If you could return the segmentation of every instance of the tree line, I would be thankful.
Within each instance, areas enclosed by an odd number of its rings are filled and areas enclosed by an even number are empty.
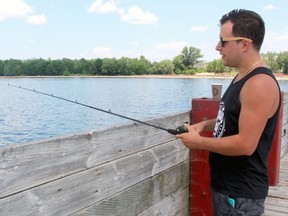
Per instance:
[[[288,74],[288,51],[284,51],[286,52],[275,53],[277,52],[271,52],[263,53],[261,54],[262,58],[270,69],[274,72],[279,72],[284,74]],[[209,62],[207,65],[206,71],[209,72],[213,72],[217,73],[228,72],[233,71],[233,68],[229,68],[224,66],[222,60],[220,59]]]
[[[216,60],[206,63],[200,60],[203,56],[200,49],[193,47],[184,47],[181,53],[172,60],[167,59],[159,62],[152,62],[148,60],[143,56],[139,58],[131,58],[123,57],[119,59],[113,58],[100,58],[87,60],[83,58],[74,60],[65,58],[56,60],[46,59],[34,59],[22,60],[16,59],[0,60],[0,76],[58,76],[81,75],[115,76],[120,75],[145,75],[149,74],[153,75],[162,74],[194,74],[197,72],[209,72],[218,73],[231,72],[233,69],[225,67],[221,59]],[[280,71],[288,75],[288,52],[282,52],[278,53],[272,52],[268,52],[261,55],[272,71]]]

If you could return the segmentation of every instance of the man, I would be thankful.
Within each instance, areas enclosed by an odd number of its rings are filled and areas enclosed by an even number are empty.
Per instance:
[[[177,135],[175,136],[181,139],[185,146],[191,149],[198,149],[210,151],[210,155],[209,159],[211,170],[211,186],[214,215],[262,215],[264,212],[264,202],[268,192],[268,182],[267,159],[274,135],[280,107],[281,96],[279,86],[272,73],[261,59],[260,53],[260,49],[263,42],[265,31],[265,24],[261,17],[255,12],[241,9],[239,10],[234,10],[223,16],[220,21],[220,40],[216,47],[222,57],[223,62],[225,66],[235,67],[238,69],[238,73],[233,80],[221,99],[220,106],[217,119],[209,120],[192,125],[185,125],[190,132]],[[214,129],[213,138],[199,136],[200,132]]]

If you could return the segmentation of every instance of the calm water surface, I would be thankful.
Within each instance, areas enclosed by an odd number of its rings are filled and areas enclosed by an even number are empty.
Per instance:
[[[222,83],[224,92],[232,80],[228,79],[197,79],[141,78],[6,78],[0,80],[0,146],[12,143],[20,143],[47,138],[54,136],[66,135],[99,128],[128,122],[129,120],[124,119],[101,112],[53,98],[8,86],[9,83],[15,85],[29,88],[55,95],[106,110],[110,110],[115,113],[142,120],[159,116],[160,115],[175,113],[191,109],[191,102],[192,98],[206,97],[211,98],[211,83]],[[283,91],[288,92],[288,81],[279,81]]]

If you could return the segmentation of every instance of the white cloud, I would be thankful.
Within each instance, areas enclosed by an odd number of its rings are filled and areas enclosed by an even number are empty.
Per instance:
[[[2,21],[10,17],[23,17],[28,15],[29,14],[33,13],[33,8],[21,0],[0,0],[0,21]]]
[[[122,54],[119,54],[119,58],[124,57],[132,58],[139,57],[138,55],[137,57],[138,53],[138,52],[132,49],[128,50],[125,50],[120,53]]]
[[[133,45],[139,45],[141,43],[138,41],[131,41],[130,43]]]
[[[264,7],[265,12],[266,11],[277,10],[279,9],[275,6],[271,4]]]
[[[26,21],[27,23],[37,25],[41,25],[46,23],[47,21],[47,19],[45,15],[43,14],[39,15],[35,15],[28,17],[28,19]]]
[[[267,33],[264,40],[263,47],[261,52],[265,53],[266,52],[280,52],[287,51],[288,43],[288,29],[282,29],[281,33],[279,32],[267,32]]]
[[[193,26],[191,29],[191,31],[197,31],[195,32],[205,31],[210,27],[208,26]]]
[[[113,57],[112,53],[112,49],[109,47],[97,47],[93,49],[93,54],[100,58],[111,58]]]
[[[27,23],[32,24],[39,25],[44,24],[48,21],[47,20],[46,16],[44,14],[40,15],[33,15],[34,11],[33,7],[21,0],[0,0],[0,21],[2,21],[8,18],[19,17],[28,17],[26,21]]]
[[[188,42],[184,41],[175,41],[173,42],[163,43],[155,45],[152,49],[147,50],[143,51],[143,55],[148,59],[152,61],[161,61],[167,59],[172,59],[178,55],[180,54],[184,47],[188,46]]]
[[[87,10],[89,11],[87,12],[94,12],[105,13],[114,12],[118,10],[117,8],[117,4],[112,0],[109,1],[104,3],[104,2],[101,1],[103,0],[95,0]]]
[[[144,12],[142,9],[137,6],[134,5],[128,9],[128,13],[125,13],[123,10],[121,13],[121,21],[127,22],[131,24],[153,24],[157,23],[158,19],[154,14],[148,11]]]
[[[111,0],[104,2],[101,0],[95,0],[91,5],[90,7],[87,7],[87,11],[92,13],[93,12],[100,13],[104,14],[114,12],[118,13],[120,16],[120,20],[131,24],[153,24],[157,23],[158,19],[154,14],[149,11],[143,11],[142,9],[135,5],[129,8],[127,13],[123,8],[118,7],[117,2],[113,0]]]
[[[35,39],[33,38],[29,38],[28,41],[30,43],[34,43],[35,41]]]
[[[181,50],[186,46],[187,46],[188,43],[184,41],[179,41],[181,42],[172,42],[159,44],[154,47],[157,49],[173,50]]]

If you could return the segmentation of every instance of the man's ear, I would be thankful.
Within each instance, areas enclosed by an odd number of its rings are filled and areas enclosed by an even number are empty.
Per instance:
[[[252,42],[251,42],[247,40],[243,40],[241,41],[243,50],[246,51],[250,49],[251,47],[252,46],[253,46]]]

